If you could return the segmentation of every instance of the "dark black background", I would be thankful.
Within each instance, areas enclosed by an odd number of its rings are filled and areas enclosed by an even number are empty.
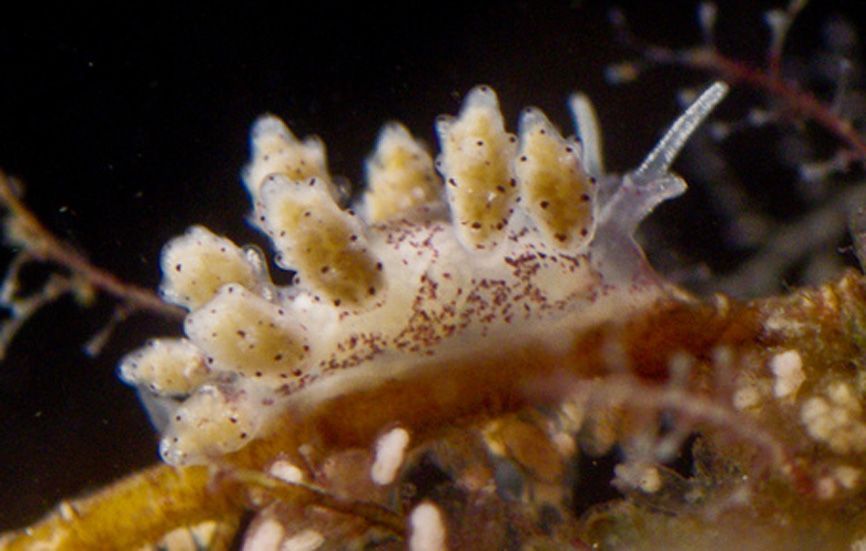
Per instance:
[[[0,167],[27,182],[27,202],[51,229],[121,278],[153,288],[157,284],[160,245],[195,222],[243,242],[265,242],[244,224],[248,201],[238,178],[248,155],[247,131],[255,116],[268,111],[281,115],[300,136],[316,132],[328,143],[331,170],[360,183],[363,162],[381,125],[390,118],[403,121],[413,132],[432,143],[434,116],[457,111],[463,94],[476,83],[493,85],[512,129],[521,106],[540,105],[561,127],[572,128],[565,101],[570,91],[583,90],[593,98],[603,126],[608,169],[621,171],[636,165],[680,109],[674,96],[678,86],[707,83],[707,77],[681,70],[656,70],[630,85],[612,87],[604,81],[604,66],[631,56],[614,42],[604,2],[541,2],[469,3],[458,11],[435,3],[368,8],[365,1],[348,8],[329,2],[271,8],[248,6],[225,10],[124,7],[123,12],[81,7],[17,17],[0,16]],[[113,370],[120,356],[150,336],[178,331],[177,325],[140,315],[121,326],[99,358],[87,358],[80,346],[107,321],[112,304],[104,299],[86,311],[67,299],[41,312],[20,334],[0,368],[0,530],[31,521],[59,499],[90,490],[156,460],[156,439],[132,391],[118,381]],[[644,37],[672,46],[693,45],[699,38],[694,1],[624,6],[635,29]],[[768,37],[761,18],[762,9],[782,2],[721,2],[719,35],[724,48],[748,59],[759,61]],[[721,248],[711,217],[700,215],[699,196],[665,208],[661,219],[692,258],[708,257]],[[851,12],[858,2],[821,2],[810,8],[796,28],[791,48],[807,52],[818,39],[818,23],[831,11]],[[771,190],[774,182],[755,182]]]

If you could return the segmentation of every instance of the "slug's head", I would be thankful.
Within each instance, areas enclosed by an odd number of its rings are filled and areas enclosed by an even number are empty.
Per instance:
[[[680,177],[670,172],[671,165],[692,134],[726,95],[729,88],[724,82],[716,82],[706,89],[673,124],[637,169],[629,172],[621,178],[609,178],[604,180],[607,191],[604,199],[599,206],[598,225],[599,240],[597,240],[599,259],[627,273],[633,273],[644,257],[633,239],[637,227],[660,203],[683,193],[687,188],[685,181]],[[596,128],[590,105],[581,96],[575,96],[571,102],[578,121],[578,128]],[[587,163],[601,171],[600,157],[595,153],[595,159],[588,158]],[[591,146],[587,151],[599,151]],[[590,143],[601,143],[598,139]]]

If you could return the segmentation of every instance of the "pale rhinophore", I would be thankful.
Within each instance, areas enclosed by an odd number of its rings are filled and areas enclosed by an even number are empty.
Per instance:
[[[495,93],[485,85],[470,91],[457,117],[442,117],[437,123],[441,152],[436,159],[400,124],[386,125],[367,164],[367,187],[358,204],[346,209],[326,165],[325,147],[318,138],[297,139],[279,119],[268,115],[257,121],[252,134],[252,160],[243,175],[254,205],[254,223],[271,238],[278,266],[296,271],[292,286],[279,287],[270,280],[264,259],[254,248],[244,249],[198,225],[165,246],[162,262],[164,299],[188,309],[184,339],[158,339],[123,359],[120,375],[170,410],[161,446],[162,456],[173,465],[203,462],[207,457],[237,450],[262,433],[287,402],[317,400],[389,378],[407,376],[468,349],[496,348],[504,340],[538,339],[551,347],[561,346],[571,332],[635,312],[673,290],[653,275],[632,237],[637,226],[657,204],[684,191],[685,182],[669,172],[670,163],[692,131],[726,92],[723,83],[712,86],[678,121],[638,169],[620,178],[603,174],[598,131],[592,108],[582,95],[571,98],[579,137],[566,137],[537,109],[524,110],[516,136],[507,132]]]

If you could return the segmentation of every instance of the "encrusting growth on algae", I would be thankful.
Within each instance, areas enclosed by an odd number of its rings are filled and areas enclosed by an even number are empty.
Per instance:
[[[735,540],[743,549],[866,549],[866,425],[863,347],[866,342],[866,278],[852,270],[830,284],[746,302],[720,295],[696,298],[654,272],[634,239],[635,230],[659,203],[685,192],[686,184],[669,169],[681,147],[728,91],[725,83],[709,86],[685,111],[638,168],[620,177],[604,173],[594,109],[581,94],[570,98],[578,137],[565,137],[537,108],[523,111],[516,136],[508,133],[493,89],[482,85],[469,92],[458,115],[437,121],[441,152],[436,158],[399,123],[386,126],[367,164],[367,191],[348,209],[327,168],[324,144],[316,138],[299,139],[273,115],[260,118],[252,132],[252,159],[244,173],[257,227],[271,239],[278,266],[295,272],[290,286],[273,283],[262,254],[198,225],[164,246],[160,303],[146,292],[113,280],[63,248],[28,212],[9,183],[2,183],[7,239],[24,251],[7,276],[4,300],[21,321],[38,306],[16,298],[17,267],[30,260],[55,262],[67,268],[45,291],[45,300],[65,291],[113,293],[128,307],[184,316],[184,337],[155,339],[124,357],[118,373],[139,391],[162,435],[160,450],[164,462],[85,497],[64,502],[35,525],[0,537],[1,549],[169,548],[225,548],[240,540],[245,549],[323,549],[344,546],[389,549],[675,549],[720,548]],[[607,455],[619,451],[611,482],[622,497],[577,510],[580,458]],[[669,466],[685,450],[693,456],[690,474]],[[852,220],[856,248],[864,246],[859,216]],[[240,536],[241,516],[255,512]]]

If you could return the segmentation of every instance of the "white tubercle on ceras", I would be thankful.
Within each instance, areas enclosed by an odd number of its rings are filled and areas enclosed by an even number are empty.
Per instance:
[[[684,183],[669,172],[670,162],[697,124],[724,95],[725,85],[715,84],[682,116],[638,170],[619,178],[602,174],[599,133],[591,105],[582,95],[571,98],[580,140],[564,138],[538,109],[524,111],[517,138],[506,131],[494,91],[482,86],[469,92],[458,117],[441,117],[437,125],[442,150],[435,167],[430,153],[403,127],[394,123],[385,127],[367,164],[367,189],[354,212],[343,207],[326,165],[324,145],[317,138],[297,139],[282,122],[269,115],[256,122],[252,139],[253,157],[244,177],[254,205],[255,224],[269,236],[277,253],[277,265],[296,272],[294,285],[279,287],[271,282],[261,256],[197,226],[168,244],[163,252],[163,297],[190,310],[185,325],[186,339],[159,339],[123,360],[122,377],[172,409],[160,448],[170,464],[196,463],[238,449],[263,432],[287,403],[306,404],[429,368],[431,356],[443,361],[530,339],[560,348],[571,333],[639,311],[669,291],[665,283],[652,275],[632,238],[637,225],[658,203],[683,191]]]

